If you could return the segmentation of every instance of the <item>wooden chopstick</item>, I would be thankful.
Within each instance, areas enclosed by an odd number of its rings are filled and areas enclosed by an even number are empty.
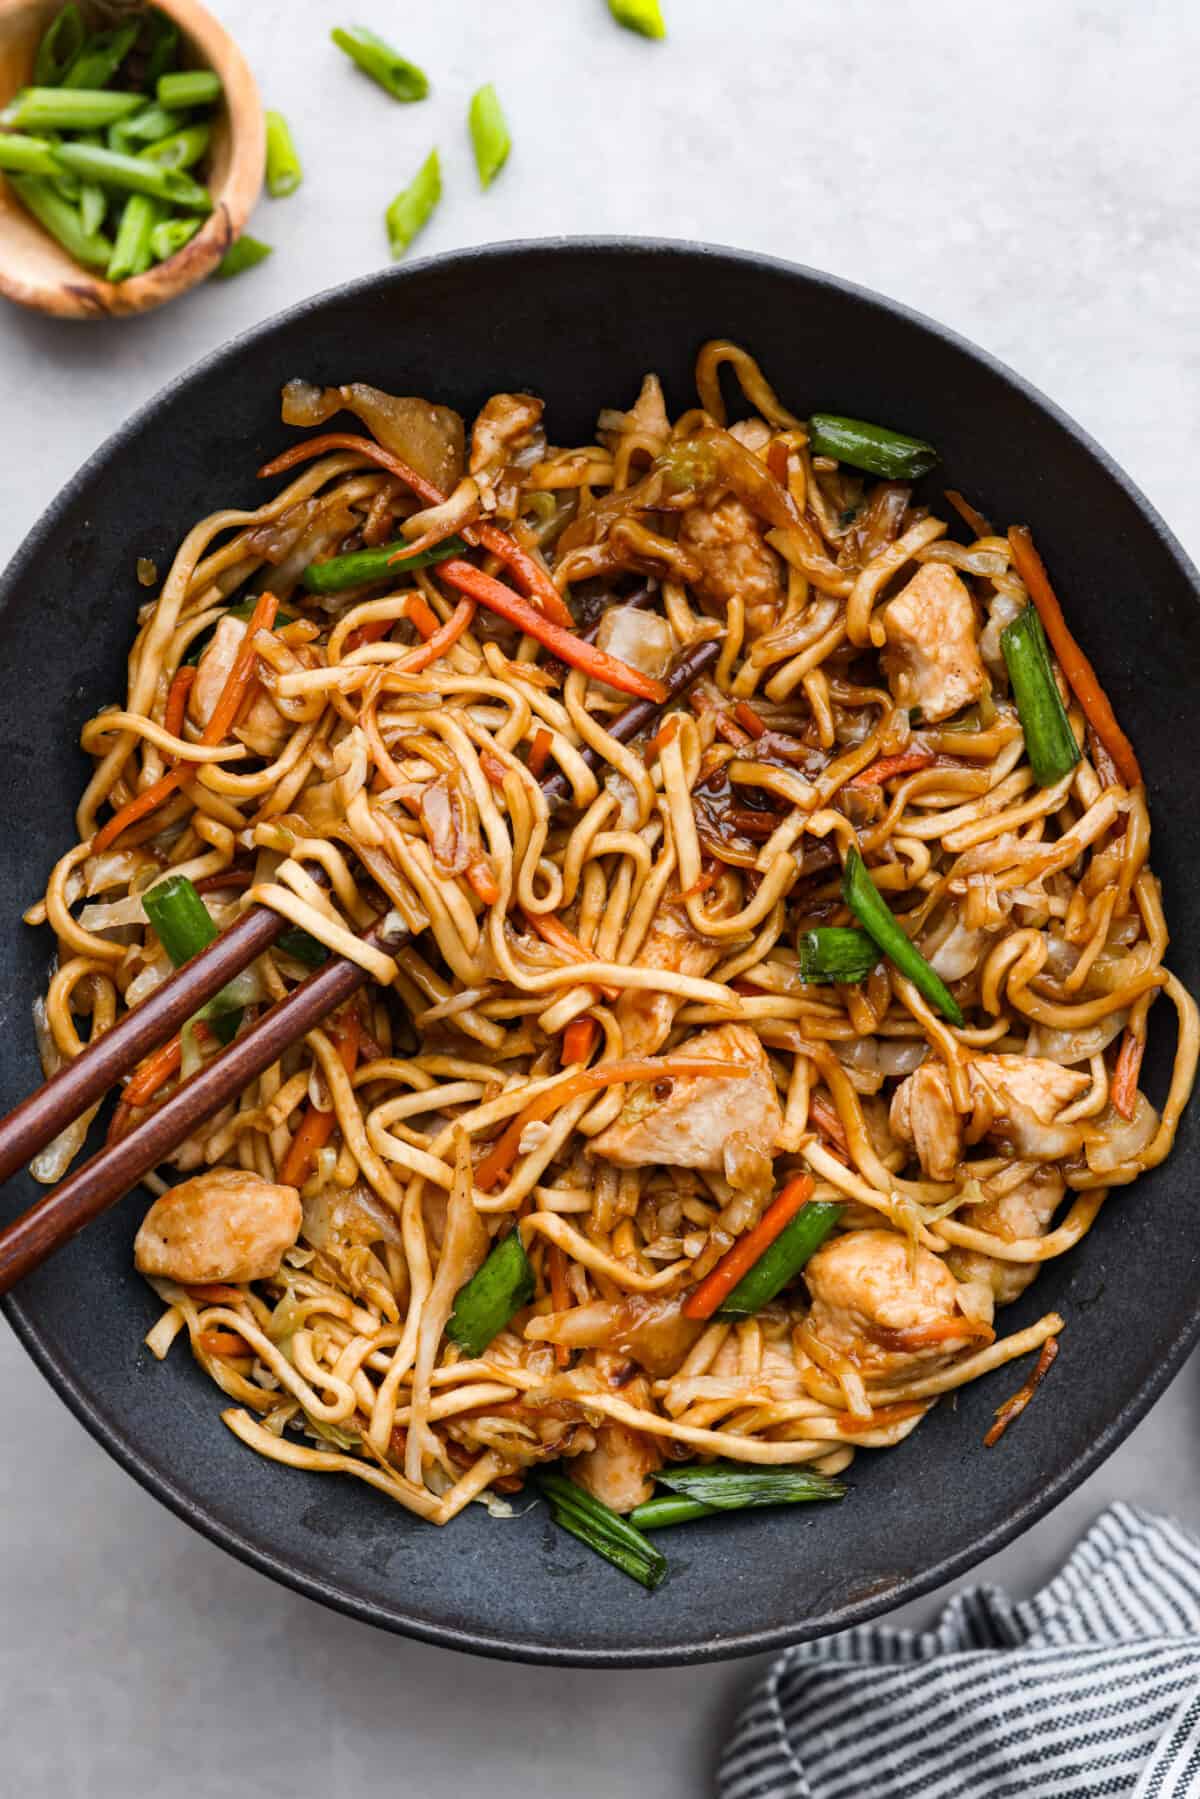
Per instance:
[[[325,1017],[368,981],[368,973],[353,961],[335,954],[122,1138],[104,1148],[0,1232],[0,1293],[4,1292],[111,1205]],[[133,1011],[0,1122],[0,1164],[6,1176],[48,1142],[132,1066],[282,933],[289,921],[269,909],[256,906]],[[719,641],[707,638],[682,652],[666,675],[664,701],[633,701],[606,729],[622,743],[638,736],[719,657]],[[392,954],[409,936],[399,925],[387,934],[381,921],[365,934],[365,942]],[[570,798],[570,785],[558,771],[541,784],[552,810]],[[594,769],[602,759],[587,748],[583,754]],[[135,1031],[130,1025],[147,1013],[151,1023]],[[16,1164],[11,1161],[13,1143],[22,1145]]]

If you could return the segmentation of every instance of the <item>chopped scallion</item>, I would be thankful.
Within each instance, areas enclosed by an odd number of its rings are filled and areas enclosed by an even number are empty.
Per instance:
[[[403,57],[372,31],[362,25],[348,28],[335,28],[331,33],[332,41],[364,72],[396,100],[408,103],[422,100],[429,93],[429,81],[423,71]]]
[[[875,886],[857,848],[851,848],[843,873],[842,892],[848,906],[887,957],[950,1022],[961,1029],[964,1023],[961,1009],[940,977],[910,940]]]
[[[433,149],[410,185],[397,194],[387,209],[386,220],[390,248],[393,258],[399,259],[429,220],[441,197],[441,179],[438,152]]]
[[[1029,605],[1001,631],[1000,643],[1024,734],[1026,751],[1039,787],[1053,787],[1077,765],[1081,754],[1056,682],[1045,633],[1036,607]]]
[[[511,139],[501,105],[493,85],[489,83],[478,89],[472,98],[469,110],[469,128],[481,186],[485,189],[489,187],[506,162],[511,148]]]
[[[523,1244],[519,1228],[515,1228],[494,1247],[474,1276],[459,1289],[445,1333],[471,1358],[480,1355],[520,1308],[532,1300],[535,1289],[534,1273]]]
[[[816,413],[809,421],[809,447],[814,454],[832,458],[853,467],[893,480],[911,481],[928,472],[938,461],[937,451],[931,444],[858,419]]]

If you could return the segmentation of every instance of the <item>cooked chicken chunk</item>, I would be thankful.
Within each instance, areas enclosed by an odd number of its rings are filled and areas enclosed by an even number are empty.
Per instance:
[[[974,608],[970,593],[956,572],[946,564],[928,563],[883,610],[888,647],[882,656],[891,689],[900,706],[920,709],[926,723],[942,720],[974,701],[985,690],[986,676],[977,645]]]
[[[592,1152],[625,1167],[670,1165],[722,1171],[731,1138],[766,1157],[771,1157],[783,1119],[769,1062],[756,1034],[745,1026],[727,1025],[697,1034],[686,1046],[686,1055],[725,1065],[739,1064],[751,1070],[748,1076],[708,1075],[673,1078],[670,1092],[660,1096],[647,1085],[634,1086],[617,1120],[592,1141]]]
[[[569,1463],[570,1476],[595,1497],[619,1513],[628,1513],[652,1496],[655,1474],[665,1459],[656,1440],[621,1423],[609,1421],[597,1428],[595,1449],[572,1458]]]
[[[723,611],[734,596],[741,596],[755,630],[764,630],[773,619],[776,603],[782,596],[781,561],[766,544],[753,512],[738,498],[728,497],[710,511],[698,506],[685,512],[677,541],[695,556],[703,573],[697,587],[700,597]]]
[[[638,967],[702,977],[714,967],[721,953],[718,943],[698,937],[687,922],[673,908],[663,907],[658,912],[638,954]],[[659,1050],[669,1034],[674,1016],[682,1001],[672,993],[625,989],[617,1003],[616,1015],[622,1029],[624,1053],[629,1056],[645,1056]]]
[[[219,622],[198,663],[188,702],[188,712],[194,723],[201,727],[208,724],[233,666],[247,629],[247,623],[226,614]],[[234,728],[233,734],[257,755],[271,760],[280,753],[290,736],[291,728],[261,687],[256,687],[252,701]]]
[[[903,1143],[912,1146],[923,1169],[933,1180],[952,1179],[962,1152],[962,1119],[954,1107],[945,1065],[939,1061],[927,1061],[901,1083],[893,1095],[889,1115],[890,1131]]]
[[[992,1234],[1008,1242],[1036,1239],[1044,1235],[1063,1197],[1066,1185],[1059,1171],[1050,1167],[1039,1170],[1035,1176],[999,1198],[961,1208],[955,1217],[958,1223]],[[1030,1284],[1040,1267],[1038,1262],[1009,1262],[975,1251],[953,1248],[946,1259],[959,1281],[982,1279],[990,1285],[998,1305],[1009,1304]]]
[[[1087,1090],[1090,1076],[1044,1058],[988,1054],[971,1059],[967,1068],[972,1107],[970,1126],[973,1141],[987,1135],[1023,1158],[1050,1162],[1074,1153],[1084,1140],[1081,1126],[1055,1123],[1059,1113]],[[965,1125],[953,1104],[947,1072],[942,1062],[928,1061],[899,1085],[891,1101],[890,1120],[892,1131],[903,1143],[913,1146],[924,1171],[933,1179],[950,1180],[962,1153]]]
[[[867,1377],[896,1376],[915,1364],[959,1353],[973,1339],[973,1329],[957,1308],[957,1282],[943,1263],[927,1249],[916,1247],[914,1268],[910,1268],[911,1247],[904,1237],[888,1230],[854,1230],[833,1238],[810,1259],[804,1274],[813,1301],[808,1323],[819,1343],[851,1360]]]
[[[527,394],[498,393],[490,397],[476,418],[472,432],[469,472],[474,475],[507,462],[511,452],[527,440],[540,421],[544,407],[544,401]]]
[[[301,1226],[301,1203],[295,1187],[272,1183],[241,1169],[215,1168],[167,1190],[152,1204],[135,1238],[135,1263],[140,1272],[184,1283],[235,1282],[267,1278],[277,1273],[283,1253],[296,1242]]]

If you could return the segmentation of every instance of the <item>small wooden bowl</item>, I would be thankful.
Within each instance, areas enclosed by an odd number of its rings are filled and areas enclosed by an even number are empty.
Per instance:
[[[126,315],[148,311],[187,291],[209,275],[246,224],[261,192],[265,159],[265,119],[254,76],[234,40],[196,0],[155,0],[155,6],[179,26],[187,64],[215,69],[223,82],[224,98],[215,115],[207,178],[215,209],[185,248],[141,275],[114,285],[82,268],[24,211],[0,175],[0,294],[20,304],[57,317],[80,319]],[[61,8],[62,0],[0,0],[0,107],[30,81],[35,50],[46,27]]]

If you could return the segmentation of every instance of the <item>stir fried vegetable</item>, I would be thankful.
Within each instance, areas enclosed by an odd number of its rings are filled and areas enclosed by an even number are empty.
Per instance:
[[[779,1263],[773,1262],[767,1276],[746,1287],[746,1282],[756,1271],[759,1262],[797,1213],[808,1207],[814,1186],[811,1176],[802,1174],[790,1178],[755,1227],[740,1238],[684,1301],[683,1312],[689,1319],[706,1320],[722,1309],[735,1304],[742,1313],[755,1310],[785,1283],[782,1279],[769,1295],[764,1290],[778,1270]],[[839,1208],[833,1207],[834,1214],[806,1253],[810,1255],[832,1226]]]
[[[965,1024],[961,1010],[941,978],[911,942],[876,888],[857,849],[851,848],[843,871],[843,898],[865,929],[888,958],[951,1023],[961,1028]]]
[[[147,890],[143,897],[143,908],[173,965],[177,968],[191,960],[218,936],[218,929],[194,884],[186,876],[172,875]],[[242,1006],[239,998],[226,987],[203,1007],[194,1017],[209,1024],[221,1042],[231,1042],[241,1021]]]
[[[863,931],[847,927],[819,927],[799,934],[797,942],[801,980],[807,983],[843,982],[855,983],[864,981],[879,961],[879,949],[873,939]]]
[[[657,1588],[667,1576],[667,1562],[663,1555],[634,1525],[570,1479],[551,1469],[537,1475],[537,1484],[550,1505],[554,1521],[649,1590]]]
[[[784,1227],[719,1306],[717,1316],[724,1318],[751,1316],[772,1300],[793,1281],[836,1225],[844,1209],[841,1204],[808,1200]]]
[[[908,481],[917,479],[932,469],[938,459],[937,451],[930,443],[858,419],[815,413],[809,420],[809,444],[812,452],[891,480]]]
[[[445,1328],[446,1334],[470,1357],[479,1356],[521,1307],[528,1304],[535,1291],[534,1275],[518,1229],[514,1229],[494,1246],[478,1272],[458,1291],[450,1318]]]
[[[656,1477],[660,1485],[669,1489],[669,1495],[656,1495],[631,1513],[629,1522],[639,1529],[657,1529],[699,1517],[752,1508],[837,1500],[846,1496],[845,1483],[802,1467],[749,1467],[728,1461],[675,1467],[668,1465]]]
[[[406,556],[407,544],[402,538],[374,548],[355,551],[321,562],[309,564],[301,573],[301,580],[308,591],[320,594],[333,594],[375,581],[389,580],[397,574],[437,564],[463,554],[467,547],[460,537],[452,536],[429,550]]]
[[[1058,690],[1043,627],[1035,607],[1030,605],[1001,632],[1000,643],[1024,733],[1026,750],[1037,782],[1042,787],[1054,786],[1079,762],[1081,753]]]

